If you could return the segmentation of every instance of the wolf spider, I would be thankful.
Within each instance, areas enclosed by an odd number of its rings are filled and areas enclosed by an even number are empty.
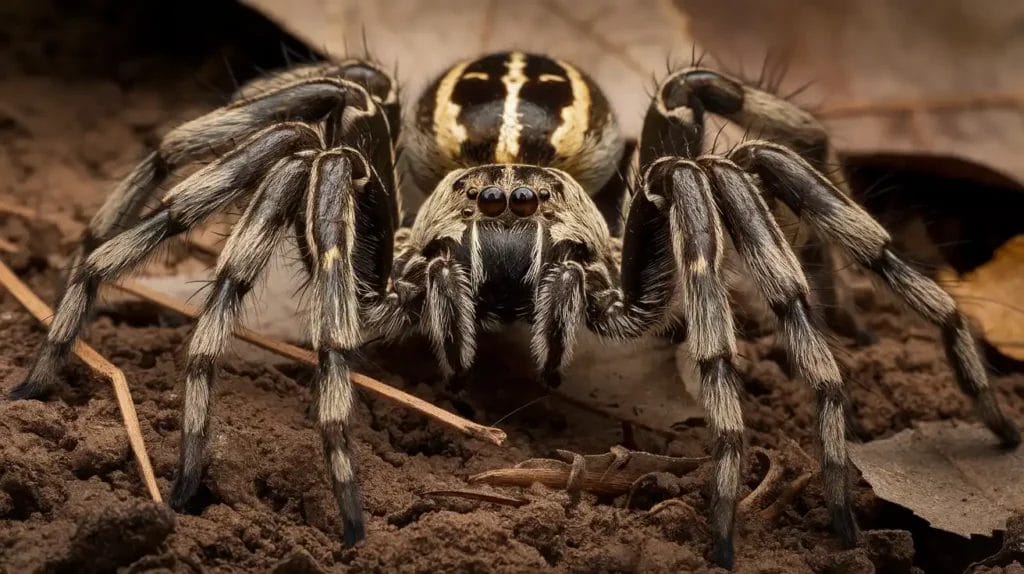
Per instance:
[[[623,175],[633,156],[600,89],[577,67],[545,56],[513,52],[488,55],[451,66],[424,92],[400,140],[400,109],[396,83],[376,63],[360,60],[304,65],[247,83],[229,104],[172,130],[117,188],[90,223],[44,342],[26,379],[11,391],[12,398],[39,398],[54,385],[101,287],[141,264],[159,245],[239,200],[248,202],[217,263],[215,281],[188,348],[180,457],[170,502],[178,510],[198,491],[208,433],[211,383],[243,299],[263,271],[270,253],[292,227],[312,285],[309,321],[318,358],[314,408],[348,545],[365,538],[364,523],[346,426],[354,399],[349,373],[350,357],[371,332],[395,338],[417,328],[430,341],[444,374],[456,381],[474,362],[477,333],[521,319],[532,324],[532,350],[541,379],[556,386],[582,327],[614,341],[684,329],[700,373],[702,400],[714,441],[715,476],[711,508],[712,558],[721,565],[732,565],[735,506],[740,482],[743,436],[733,321],[723,268],[728,238],[777,320],[793,368],[817,392],[824,489],[837,532],[853,544],[858,530],[849,504],[843,384],[839,368],[811,312],[809,281],[775,217],[796,216],[813,234],[877,276],[912,309],[939,328],[960,389],[972,399],[982,420],[1005,446],[1019,444],[1018,428],[1000,410],[966,321],[949,295],[894,255],[884,228],[846,196],[841,175],[826,175],[826,166],[836,161],[826,133],[811,115],[787,101],[709,69],[694,67],[672,73],[660,83],[647,112],[639,144],[636,182]],[[756,130],[765,138],[745,141],[724,155],[702,154],[705,112]],[[408,153],[411,177],[428,195],[411,227],[402,224],[395,162],[399,146]],[[213,159],[166,192],[159,207],[142,216],[143,207],[173,172],[208,157]],[[618,201],[629,202],[625,221],[615,215]],[[814,279],[834,293],[828,272]]]

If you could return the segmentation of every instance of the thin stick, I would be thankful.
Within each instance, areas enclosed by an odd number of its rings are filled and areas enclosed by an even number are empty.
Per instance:
[[[151,497],[156,503],[162,500],[145,446],[130,390],[123,372],[82,341],[77,341],[74,348],[75,354],[92,369],[110,379],[122,418],[137,465]],[[17,300],[39,321],[48,327],[51,323],[53,312],[28,286],[24,284],[4,262],[0,261],[0,281]]]
[[[500,429],[481,425],[448,412],[423,400],[362,374],[352,372],[351,377],[355,384],[411,409],[422,413],[465,434],[501,446],[507,438],[506,433]],[[304,349],[244,328],[236,328],[234,333],[237,338],[284,357],[312,366],[318,365],[316,355],[310,350]],[[199,312],[196,308],[176,299],[134,283],[119,283],[110,286],[122,291],[192,318],[198,317]]]
[[[483,491],[467,490],[437,490],[423,493],[423,496],[434,497],[456,497],[518,507],[528,504],[528,500]]]

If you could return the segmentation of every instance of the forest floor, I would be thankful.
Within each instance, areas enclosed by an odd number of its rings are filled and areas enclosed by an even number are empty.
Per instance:
[[[225,360],[214,392],[212,453],[201,492],[190,512],[180,515],[149,501],[133,462],[109,384],[76,361],[66,372],[66,384],[47,402],[0,400],[0,571],[241,571],[694,572],[717,570],[708,560],[708,464],[684,477],[662,476],[626,509],[623,497],[607,500],[585,495],[575,508],[565,492],[544,487],[492,489],[528,500],[520,508],[454,497],[427,497],[425,491],[466,489],[466,477],[562,449],[599,454],[625,441],[645,450],[681,456],[703,456],[708,448],[708,432],[701,424],[681,425],[671,439],[638,432],[624,437],[621,423],[551,399],[504,416],[521,406],[507,376],[481,369],[471,396],[477,422],[499,422],[510,438],[503,448],[465,437],[374,396],[361,396],[352,431],[368,523],[368,541],[358,549],[342,549],[340,524],[326,479],[319,438],[308,416],[310,369],[277,365],[232,356]],[[77,233],[121,175],[172,126],[222,103],[223,48],[214,41],[146,36],[161,27],[144,16],[104,12],[100,19],[58,12],[46,2],[9,8],[20,24],[3,31],[0,64],[0,198],[78,223],[78,228],[0,215],[0,236],[15,248],[2,257],[43,299],[52,300]],[[905,510],[878,499],[863,480],[853,481],[853,501],[866,538],[863,547],[846,551],[833,534],[817,476],[773,522],[745,519],[738,530],[737,565],[739,572],[860,572],[957,571],[1000,548],[1000,537],[966,539],[934,530]],[[974,420],[968,404],[955,387],[936,331],[902,313],[894,304],[865,290],[858,301],[879,341],[862,349],[838,338],[838,355],[847,375],[850,401],[865,440],[887,437],[922,420]],[[144,304],[117,301],[102,305],[85,338],[127,374],[161,490],[168,492],[177,458],[184,344],[190,324]],[[789,376],[771,335],[746,337],[739,343],[749,446],[792,453],[791,438],[807,453],[816,454],[813,393]],[[0,291],[0,379],[7,390],[23,377],[45,332],[9,294]],[[369,373],[445,408],[428,351],[415,345],[408,348],[370,350]],[[1024,373],[994,375],[993,384],[1013,417],[1024,421]],[[197,263],[176,250],[155,264],[155,272],[170,273]],[[745,488],[755,487],[764,474],[764,465],[749,453]],[[650,506],[672,496],[687,503],[651,514]]]

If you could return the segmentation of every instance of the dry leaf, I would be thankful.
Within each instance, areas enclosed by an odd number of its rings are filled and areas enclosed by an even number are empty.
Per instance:
[[[923,423],[913,430],[906,430],[890,438],[861,445],[851,444],[851,457],[877,496],[907,508],[926,520],[935,528],[968,537],[975,535],[991,536],[997,530],[1004,530],[1008,517],[1024,508],[1024,491],[1019,487],[1024,481],[1024,450],[1008,451],[998,449],[987,429],[977,425],[954,424],[949,422]]]
[[[1017,360],[1024,360],[1024,306],[1021,301],[1021,296],[1024,292],[1024,235],[1018,235],[998,248],[989,262],[961,276],[947,268],[940,271],[939,277],[966,313],[980,325],[984,338],[1000,352]]]
[[[655,0],[622,1],[523,0],[512,2],[458,0],[242,0],[246,4],[259,11],[314,48],[331,55],[362,54],[364,33],[373,56],[386,65],[396,64],[405,90],[405,104],[412,104],[426,83],[453,62],[488,51],[518,49],[547,52],[580,65],[603,86],[627,133],[637,134],[649,100],[648,93],[654,74],[663,74],[668,57],[689,61],[693,47],[687,15],[671,2]]]
[[[953,155],[986,165],[1024,182],[1024,165],[1018,152],[1024,145],[1024,69],[1018,64],[1024,56],[1024,37],[1018,30],[1024,15],[1024,3],[1014,0],[993,0],[980,5],[969,0],[923,0],[846,2],[729,0],[675,0],[691,16],[691,32],[700,44],[731,68],[757,78],[767,54],[775,64],[768,67],[786,74],[779,93],[785,94],[812,82],[796,102],[817,107],[838,148],[845,152],[890,152]]]
[[[361,53],[364,30],[373,53],[384,63],[397,63],[410,103],[428,79],[454,60],[489,50],[516,48],[547,51],[582,65],[607,91],[628,134],[637,134],[653,76],[664,74],[666,60],[685,64],[694,50],[707,49],[721,65],[756,79],[767,57],[773,63],[765,81],[786,72],[779,91],[784,94],[813,83],[797,102],[818,107],[841,152],[885,152],[946,154],[973,160],[1024,181],[1024,165],[1016,153],[1024,144],[1024,69],[1016,64],[1024,57],[1024,37],[1015,31],[1024,14],[1024,4],[1010,0],[987,2],[983,11],[967,0],[845,3],[792,0],[761,2],[754,0],[644,0],[639,2],[546,0],[526,0],[514,3],[467,0],[242,0],[301,39],[329,54]]]

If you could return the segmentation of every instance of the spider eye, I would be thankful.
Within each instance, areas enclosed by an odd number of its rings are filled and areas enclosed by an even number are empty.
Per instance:
[[[538,207],[539,199],[532,189],[525,187],[518,187],[511,194],[509,203],[512,211],[516,216],[522,217],[526,217],[535,213]]]
[[[508,201],[503,190],[495,186],[489,186],[480,191],[477,199],[477,203],[480,210],[485,216],[492,217],[496,217],[502,214],[508,207]]]

